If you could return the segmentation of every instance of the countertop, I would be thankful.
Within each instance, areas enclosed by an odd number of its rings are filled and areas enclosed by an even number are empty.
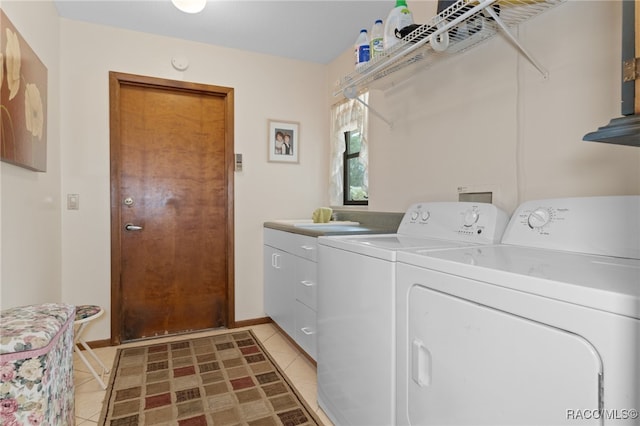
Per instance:
[[[375,234],[392,234],[396,233],[404,213],[386,212],[352,211],[334,210],[338,221],[349,221],[358,222],[358,225],[349,225],[339,224],[333,225],[330,223],[319,228],[293,226],[294,219],[289,224],[284,220],[270,221],[264,222],[264,227],[292,233],[314,237],[340,235]]]

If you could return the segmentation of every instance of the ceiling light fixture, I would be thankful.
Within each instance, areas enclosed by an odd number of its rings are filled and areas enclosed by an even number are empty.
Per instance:
[[[194,14],[198,13],[202,11],[206,5],[206,0],[171,0],[174,6],[181,11],[187,13]]]

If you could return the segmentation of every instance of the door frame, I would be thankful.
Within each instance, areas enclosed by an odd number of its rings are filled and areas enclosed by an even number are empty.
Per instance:
[[[235,286],[234,229],[234,92],[233,88],[158,78],[110,71],[109,76],[110,141],[111,239],[111,345],[119,345],[122,341],[122,327],[123,323],[121,273],[122,252],[121,247],[122,224],[121,218],[120,167],[121,163],[120,93],[121,86],[128,85],[187,92],[224,98],[225,104],[225,160],[224,158],[227,198],[227,239],[226,243],[227,257],[227,313],[226,324],[227,328],[235,328]]]

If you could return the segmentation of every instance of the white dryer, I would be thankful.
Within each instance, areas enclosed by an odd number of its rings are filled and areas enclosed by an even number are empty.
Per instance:
[[[555,199],[524,202],[513,215],[500,245],[437,251],[412,250],[399,253],[397,259],[397,358],[397,424],[410,425],[638,425],[640,404],[640,196]]]
[[[318,237],[318,286],[317,343],[318,403],[336,425],[389,425],[395,422],[395,300],[396,252],[412,248],[439,249],[496,243],[500,239],[508,221],[508,214],[490,204],[459,202],[417,203],[407,210],[396,234]]]

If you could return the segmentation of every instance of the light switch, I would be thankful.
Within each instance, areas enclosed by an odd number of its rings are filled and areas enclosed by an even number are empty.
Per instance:
[[[79,194],[67,194],[67,209],[70,210],[79,210]]]

